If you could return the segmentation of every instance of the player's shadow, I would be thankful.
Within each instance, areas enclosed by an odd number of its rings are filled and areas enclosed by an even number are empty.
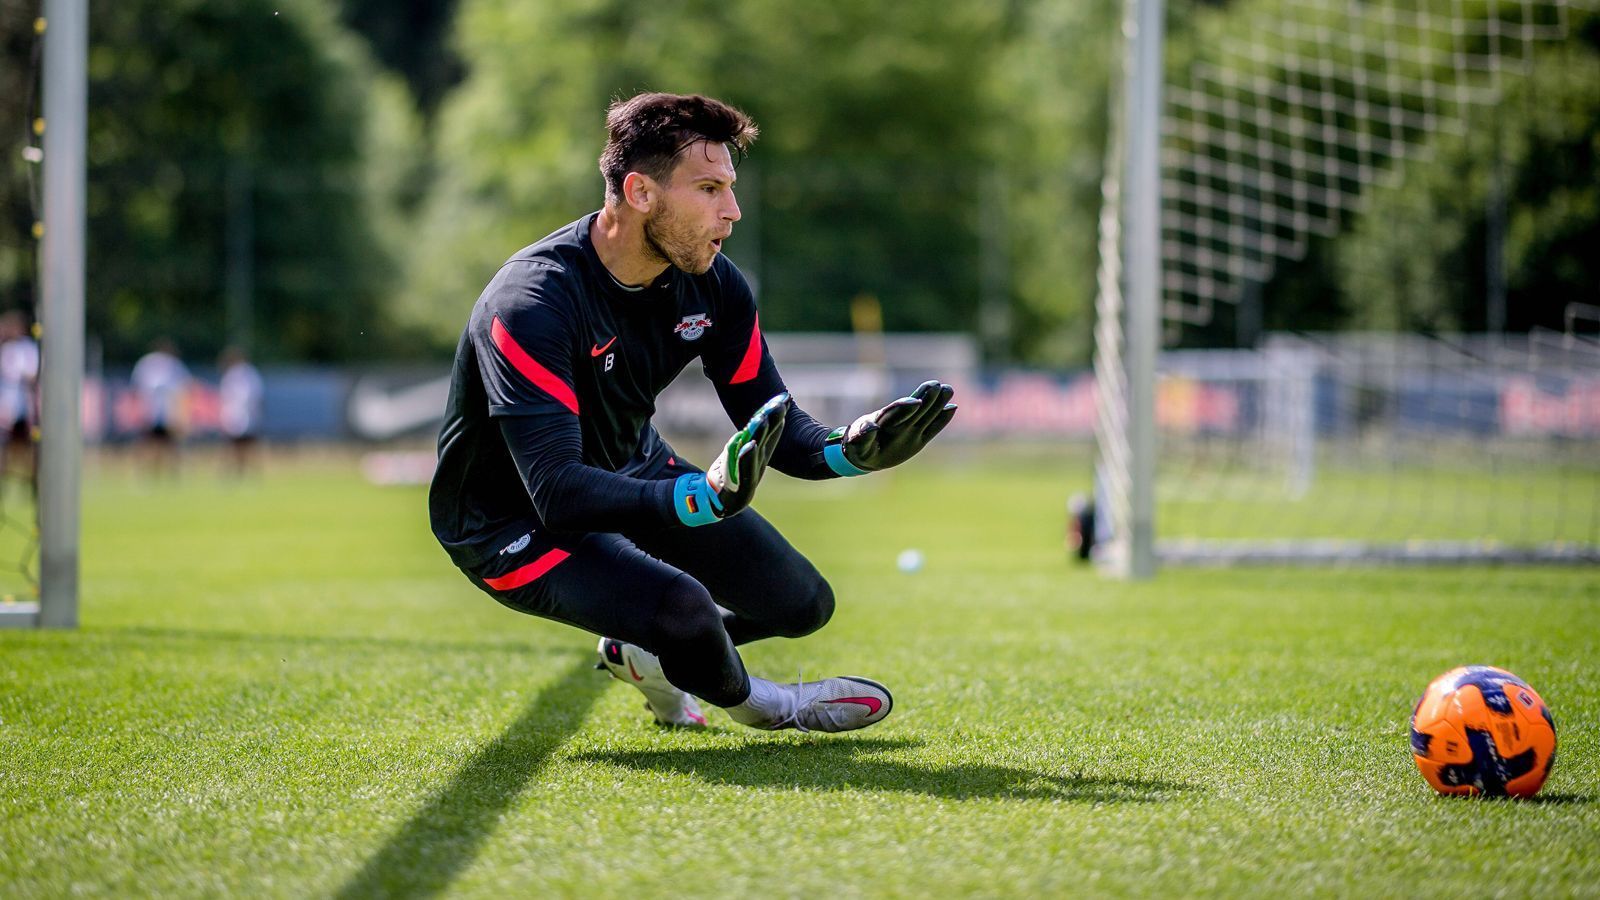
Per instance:
[[[646,771],[677,773],[716,784],[790,790],[797,788],[824,791],[890,791],[960,800],[988,798],[1072,801],[1096,803],[1157,802],[1173,799],[1175,793],[1193,789],[1191,785],[1157,779],[1098,776],[1081,772],[1041,771],[987,763],[919,764],[882,756],[887,752],[919,747],[918,741],[834,738],[807,743],[769,743],[727,748],[595,752],[578,755],[579,759]]]
[[[534,645],[513,641],[472,641],[350,634],[308,635],[184,628],[128,625],[86,629],[87,635],[114,634],[117,640],[135,639],[156,642],[182,641],[203,643],[282,644],[303,648],[398,650],[432,654],[443,652],[477,653],[482,652],[535,656],[561,656],[570,653],[566,648]]]
[[[580,728],[593,704],[609,684],[609,679],[595,676],[591,656],[574,663],[536,696],[516,721],[466,761],[341,889],[338,898],[395,897],[426,897],[441,893],[474,858],[481,844],[514,800],[547,765],[553,753]]]
[[[1590,805],[1596,803],[1597,799],[1596,795],[1590,794],[1562,793],[1541,793],[1529,798],[1510,798],[1512,802],[1536,805]]]

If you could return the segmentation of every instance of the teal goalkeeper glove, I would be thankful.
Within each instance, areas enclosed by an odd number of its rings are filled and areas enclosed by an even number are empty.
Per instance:
[[[757,486],[777,445],[785,424],[789,395],[785,392],[773,397],[754,414],[745,427],[733,435],[705,473],[689,473],[678,477],[674,487],[674,508],[680,521],[689,526],[706,525],[737,514],[750,504]]]
[[[956,404],[950,402],[954,388],[936,381],[926,381],[908,397],[901,398],[874,412],[860,417],[848,427],[837,429],[829,435],[824,447],[824,458],[835,474],[848,477],[893,467],[911,458],[947,426],[957,410]]]

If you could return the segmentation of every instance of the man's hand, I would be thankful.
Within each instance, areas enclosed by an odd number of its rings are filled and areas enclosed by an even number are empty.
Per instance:
[[[789,395],[785,392],[774,397],[757,410],[745,427],[733,435],[705,473],[689,473],[678,478],[674,490],[674,506],[680,521],[689,526],[705,525],[736,514],[748,506],[781,436],[785,423]]]
[[[886,469],[904,462],[916,454],[950,422],[958,407],[950,402],[954,388],[936,381],[926,381],[908,397],[901,398],[874,412],[863,416],[846,428],[838,429],[829,436],[824,452],[828,465],[838,474],[848,476]]]

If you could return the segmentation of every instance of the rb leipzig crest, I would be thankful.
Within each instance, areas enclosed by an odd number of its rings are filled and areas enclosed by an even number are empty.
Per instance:
[[[713,325],[712,321],[704,313],[697,313],[684,316],[680,322],[674,326],[674,333],[680,336],[684,341],[693,341],[699,339],[704,333],[705,329]]]

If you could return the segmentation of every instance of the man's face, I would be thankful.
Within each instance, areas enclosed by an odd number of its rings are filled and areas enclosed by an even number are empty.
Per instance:
[[[666,183],[656,185],[661,193],[644,223],[645,243],[660,259],[689,274],[701,274],[709,269],[724,240],[731,234],[732,226],[742,216],[732,191],[736,177],[728,147],[710,142],[699,142],[688,147],[681,154]]]

